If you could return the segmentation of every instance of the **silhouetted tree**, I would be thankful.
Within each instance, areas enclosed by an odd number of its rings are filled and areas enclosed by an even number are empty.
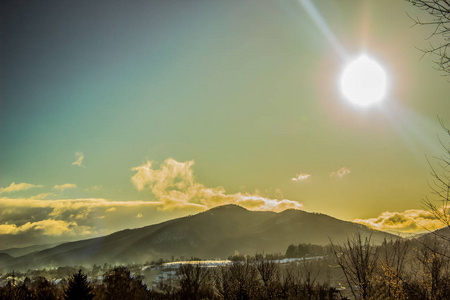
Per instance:
[[[312,262],[306,261],[306,259],[305,258],[302,262],[302,272],[304,276],[303,288],[303,292],[308,300],[312,299],[315,293],[315,289],[316,281],[319,275],[321,269],[317,270],[313,270],[313,266]]]
[[[57,289],[54,283],[49,281],[44,277],[39,277],[35,278],[33,284],[33,289],[35,294],[35,298],[37,299],[56,300],[57,298]]]
[[[283,278],[282,280],[284,281],[283,288],[283,294],[288,293],[288,296],[291,296],[295,298],[295,299],[300,297],[301,292],[303,288],[303,284],[301,280],[301,276],[300,269],[296,266],[291,265],[284,270],[283,274]],[[289,300],[289,297],[285,298]]]
[[[94,298],[95,294],[92,288],[87,280],[87,275],[83,274],[81,268],[78,273],[74,274],[69,278],[68,282],[68,286],[65,292],[64,296],[65,300],[90,300]]]
[[[295,245],[291,244],[292,245],[289,245],[286,251],[285,256],[287,258],[293,258],[298,257],[298,249]]]
[[[130,271],[125,267],[121,266],[113,269],[106,273],[104,277],[104,290],[100,298],[111,300],[131,299],[143,299],[147,298],[149,294],[147,290],[147,286],[142,282],[141,276],[132,276]]]
[[[436,62],[438,70],[443,72],[447,75],[450,75],[450,58],[449,54],[450,40],[450,0],[405,0],[415,6],[428,13],[429,19],[423,20],[417,17],[413,19],[416,25],[424,25],[432,28],[431,35],[429,38],[436,37],[441,41],[436,45],[430,44],[430,48],[422,50],[425,54],[430,54],[438,58]]]
[[[364,299],[369,299],[373,293],[373,277],[375,269],[377,265],[377,255],[374,247],[371,246],[371,236],[363,238],[359,232],[351,238],[347,238],[346,243],[340,246],[332,244],[336,260],[338,264],[341,268],[345,276],[348,286],[352,293],[355,299],[361,298]]]
[[[256,256],[256,267],[258,271],[260,279],[261,279],[265,293],[268,299],[275,299],[280,289],[280,281],[279,283],[280,271],[278,265],[272,260],[266,260],[262,254]]]
[[[186,264],[180,266],[177,272],[180,289],[179,294],[182,299],[200,299],[211,298],[214,293],[211,287],[208,283],[210,279],[210,274],[209,269],[203,267],[199,264],[194,265],[190,264]]]
[[[26,277],[22,283],[17,286],[16,297],[18,299],[33,299],[34,297],[34,293],[33,293],[31,281],[29,277]],[[1,300],[1,296],[0,298]]]
[[[445,126],[442,120],[440,120],[442,128],[443,128],[449,139],[447,143],[440,141],[444,149],[442,156],[437,158],[439,164],[438,168],[433,167],[430,162],[431,174],[433,178],[432,190],[433,198],[427,197],[422,201],[428,209],[434,216],[437,219],[446,227],[450,228],[450,129]],[[438,236],[450,242],[450,237],[443,235]]]
[[[258,272],[255,266],[247,259],[243,261],[234,260],[230,266],[219,267],[215,275],[215,287],[220,297],[224,299],[240,299],[244,300],[249,299],[257,299],[258,291],[260,287],[258,279]]]
[[[416,279],[418,289],[414,292],[422,299],[439,300],[450,299],[450,278],[449,259],[444,255],[441,254],[446,252],[445,245],[442,245],[442,240],[435,238],[429,238],[422,247],[416,249],[414,274]]]
[[[404,241],[400,239],[392,240],[389,241],[385,239],[379,249],[380,251],[377,276],[374,283],[375,287],[374,295],[376,299],[390,299],[395,300],[406,299],[408,298],[405,290],[407,277],[405,273],[405,262],[410,248],[409,241]]]

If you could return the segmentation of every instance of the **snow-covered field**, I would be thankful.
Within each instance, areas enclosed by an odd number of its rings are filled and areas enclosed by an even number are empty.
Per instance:
[[[164,268],[178,268],[182,265],[189,265],[187,264],[195,265],[199,265],[203,267],[216,267],[230,265],[232,262],[229,260],[206,260],[204,261],[179,261],[166,263],[162,264],[163,269]]]
[[[231,265],[233,261],[227,260],[205,260],[203,261],[179,261],[164,263],[159,267],[162,269],[176,269],[183,265],[199,265],[203,267],[217,267]],[[294,258],[289,258],[274,260],[272,261],[278,264],[285,264],[289,263],[305,261],[322,259],[324,256],[310,256],[312,257]],[[142,266],[142,272],[154,266]]]

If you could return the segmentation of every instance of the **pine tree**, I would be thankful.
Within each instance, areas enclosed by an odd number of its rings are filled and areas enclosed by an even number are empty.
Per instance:
[[[83,274],[80,269],[77,274],[73,274],[69,279],[69,285],[65,293],[65,300],[91,300],[94,298],[95,294],[92,287],[90,285],[87,280],[87,275]]]

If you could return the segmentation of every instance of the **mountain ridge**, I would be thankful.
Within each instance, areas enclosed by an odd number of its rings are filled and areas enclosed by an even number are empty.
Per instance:
[[[330,242],[329,236],[333,236],[333,242],[343,242],[347,236],[359,232],[365,236],[371,235],[374,242],[381,243],[384,238],[400,238],[391,234],[374,230],[363,225],[337,219],[333,217],[323,214],[290,209],[278,213],[270,211],[251,211],[237,205],[229,204],[216,207],[200,213],[166,221],[161,223],[134,229],[127,229],[104,236],[60,244],[54,247],[31,253],[16,258],[5,264],[7,269],[19,269],[44,266],[49,267],[55,267],[69,265],[87,265],[109,263],[141,263],[162,258],[179,257],[224,258],[233,254],[236,249],[242,254],[249,254],[253,255],[258,252],[273,253],[284,253],[290,244],[307,243],[323,245]]]

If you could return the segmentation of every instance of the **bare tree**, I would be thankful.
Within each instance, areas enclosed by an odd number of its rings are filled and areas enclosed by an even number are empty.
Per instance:
[[[446,251],[443,246],[440,240],[435,238],[430,238],[427,242],[427,246],[422,245],[422,247],[416,249],[415,261],[415,268],[413,268],[413,272],[415,275],[418,285],[416,289],[414,297],[417,298],[434,300],[449,299],[450,295],[450,275],[449,264],[450,262],[446,256],[439,254]]]
[[[285,300],[294,298],[297,299],[299,294],[299,291],[301,287],[300,273],[298,268],[290,264],[283,269],[279,274],[278,278],[280,290],[280,298]]]
[[[145,299],[148,294],[147,287],[145,283],[143,283],[141,275],[136,276],[132,275],[129,269],[123,266],[119,266],[105,273],[104,278],[103,284],[104,290],[99,293],[96,297],[96,299],[106,299],[110,300],[121,299]]]
[[[315,290],[316,282],[319,276],[320,272],[320,268],[316,268],[316,270],[314,270],[314,266],[312,262],[308,261],[304,258],[302,262],[302,272],[304,276],[304,291],[308,300],[310,300],[313,298]]]
[[[215,274],[215,287],[220,298],[227,299],[243,299],[241,300],[261,298],[258,297],[259,281],[257,268],[247,259],[244,261],[240,261],[234,260],[230,266],[219,267]]]
[[[438,167],[434,167],[430,162],[431,174],[433,181],[431,185],[430,184],[432,191],[432,197],[426,197],[423,201],[423,203],[428,210],[432,213],[434,217],[442,223],[446,227],[450,228],[450,140],[446,143],[441,140],[441,143],[444,149],[444,154],[437,158]],[[443,124],[442,120],[440,120],[442,128],[443,128],[449,139],[450,137],[450,129]],[[435,234],[441,238],[450,242],[450,237],[435,231]]]
[[[208,284],[210,280],[210,272],[208,268],[203,267],[199,264],[194,265],[190,264],[180,266],[177,273],[179,277],[180,294],[181,298],[186,299],[198,299],[211,298],[213,291],[210,289]]]
[[[291,294],[296,299],[300,297],[301,292],[303,288],[303,286],[301,278],[301,273],[300,269],[292,264],[287,267],[284,269],[282,280],[283,280],[282,285],[282,289],[283,295],[287,295],[287,300]]]
[[[405,266],[407,255],[410,249],[410,242],[406,240],[397,239],[389,241],[385,239],[383,243],[379,248],[380,249],[379,254],[380,261],[378,267],[378,275],[376,279],[376,285],[375,298],[384,299],[407,299],[405,290],[404,289],[406,279]]]
[[[444,72],[445,75],[450,75],[450,59],[449,55],[450,41],[450,0],[405,0],[415,6],[428,13],[428,17],[426,20],[422,20],[418,17],[412,18],[416,25],[420,25],[427,26],[432,28],[432,32],[428,39],[434,38],[440,40],[436,44],[430,43],[429,48],[421,50],[426,54],[429,54],[437,58],[436,63],[438,70]]]
[[[272,260],[266,260],[262,254],[260,255],[256,255],[256,267],[258,271],[260,277],[263,283],[264,289],[267,295],[268,299],[272,299],[276,298],[277,294],[277,290],[279,289],[279,281],[280,271],[277,263]]]
[[[347,240],[343,245],[339,246],[332,243],[332,248],[337,262],[343,272],[349,288],[355,299],[369,299],[373,293],[373,277],[377,262],[378,256],[374,248],[371,244],[371,236],[363,238],[359,232],[351,238],[347,238]]]

